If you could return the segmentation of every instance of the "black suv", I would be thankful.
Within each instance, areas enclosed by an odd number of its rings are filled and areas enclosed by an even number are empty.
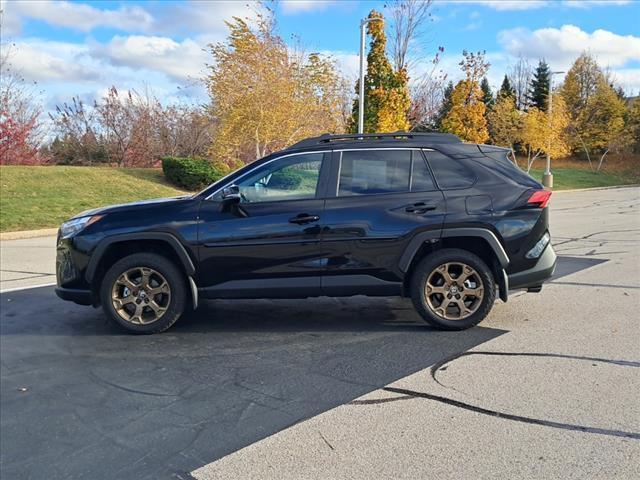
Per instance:
[[[155,333],[169,328],[187,309],[197,309],[200,298],[301,298],[317,296],[410,296],[420,316],[435,327],[459,331],[477,324],[489,313],[497,295],[505,302],[510,288],[539,292],[543,281],[551,276],[557,263],[548,232],[548,207],[550,192],[508,160],[506,148],[464,143],[451,134],[395,134],[325,135],[303,141],[241,168],[195,195],[106,207],[82,213],[61,225],[57,243],[57,296],[80,304],[102,306],[109,317],[132,333]]]

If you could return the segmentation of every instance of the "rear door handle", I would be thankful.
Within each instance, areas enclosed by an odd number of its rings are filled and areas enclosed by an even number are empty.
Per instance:
[[[405,211],[409,213],[420,214],[426,213],[428,211],[434,210],[438,207],[437,206],[432,204],[426,204],[423,202],[419,202],[407,207],[406,207]]]
[[[314,222],[319,221],[320,217],[316,215],[311,215],[304,213],[296,216],[290,219],[289,220],[290,223],[301,224],[305,224]]]

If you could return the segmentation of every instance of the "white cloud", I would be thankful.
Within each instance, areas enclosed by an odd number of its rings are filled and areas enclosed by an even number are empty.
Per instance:
[[[306,12],[323,10],[335,3],[338,3],[334,0],[281,0],[280,5],[283,13],[288,14],[296,14]]]
[[[26,40],[15,43],[9,53],[9,61],[13,70],[27,80],[39,83],[49,81],[72,80],[79,82],[97,80],[100,76],[99,70],[89,68],[77,60],[87,53],[87,48],[83,45],[60,42],[33,40]]]
[[[537,9],[548,5],[550,3],[546,0],[450,0],[450,3],[469,4],[481,5],[499,11],[515,11]]]
[[[157,17],[153,29],[155,33],[164,33],[168,34],[176,32],[184,34],[188,37],[196,37],[204,39],[208,42],[216,42],[224,39],[229,31],[225,22],[237,17],[251,21],[262,9],[261,5],[254,0],[227,0],[205,1],[191,0],[186,2],[164,6],[161,2],[157,11]]]
[[[621,6],[630,4],[632,0],[563,0],[562,5],[572,8],[576,8],[585,9],[596,6]]]
[[[555,68],[567,68],[580,53],[588,51],[596,57],[602,66],[619,67],[633,61],[640,61],[640,38],[632,35],[619,35],[606,30],[598,29],[591,33],[586,32],[573,25],[565,25],[560,28],[544,28],[533,31],[523,28],[519,28],[502,31],[498,34],[498,41],[508,53],[515,55],[522,54],[532,59],[544,58]]]
[[[450,3],[476,5],[484,6],[499,11],[517,11],[538,9],[544,7],[559,6],[586,9],[598,6],[621,6],[631,4],[633,0],[564,0],[560,3],[556,0],[448,0]]]
[[[611,78],[616,85],[622,86],[626,93],[630,96],[640,95],[640,68],[624,68],[611,71]]]
[[[100,9],[87,4],[58,0],[14,0],[3,4],[5,18],[13,28],[12,33],[16,33],[23,17],[40,20],[54,26],[62,27],[77,31],[88,32],[97,27],[109,27],[124,30],[139,31],[149,29],[153,22],[153,17],[141,7],[125,5],[116,10]]]
[[[336,62],[338,69],[342,72],[344,76],[351,80],[359,77],[359,54],[350,52],[340,51],[323,51],[322,54],[331,56]],[[366,57],[365,59],[365,69],[366,67]]]
[[[131,35],[133,36],[114,36],[107,45],[96,44],[92,50],[92,55],[101,58],[114,65],[126,66],[135,70],[140,69],[147,69],[163,73],[176,80],[183,81],[200,77],[207,61],[209,60],[208,55],[199,44],[189,38],[179,42],[167,37]]]

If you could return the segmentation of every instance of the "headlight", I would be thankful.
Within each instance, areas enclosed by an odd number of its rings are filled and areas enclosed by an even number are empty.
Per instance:
[[[531,259],[538,258],[541,254],[550,241],[550,236],[548,232],[545,233],[541,238],[535,245],[525,256],[526,258]]]
[[[101,219],[104,215],[96,215],[92,216],[89,216],[72,219],[68,221],[63,223],[60,228],[61,238],[68,238],[75,235],[91,224]]]

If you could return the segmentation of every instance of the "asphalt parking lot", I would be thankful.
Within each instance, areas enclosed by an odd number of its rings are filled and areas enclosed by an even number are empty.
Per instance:
[[[58,301],[51,286],[0,293],[0,404],[0,478],[150,478],[552,478],[640,478],[640,313],[640,188],[630,188],[553,194],[551,220],[553,241],[560,256],[557,274],[540,295],[515,293],[507,304],[497,303],[491,316],[479,327],[463,332],[436,332],[420,322],[408,300],[355,298],[267,301],[211,301],[160,336],[128,336],[106,323],[101,311]],[[4,271],[6,249],[12,250],[11,270],[47,274],[53,266],[41,264],[22,270],[15,252],[28,252],[27,241],[2,242]],[[48,256],[47,240],[30,240]],[[25,279],[6,275],[2,289],[17,287],[5,281]]]

